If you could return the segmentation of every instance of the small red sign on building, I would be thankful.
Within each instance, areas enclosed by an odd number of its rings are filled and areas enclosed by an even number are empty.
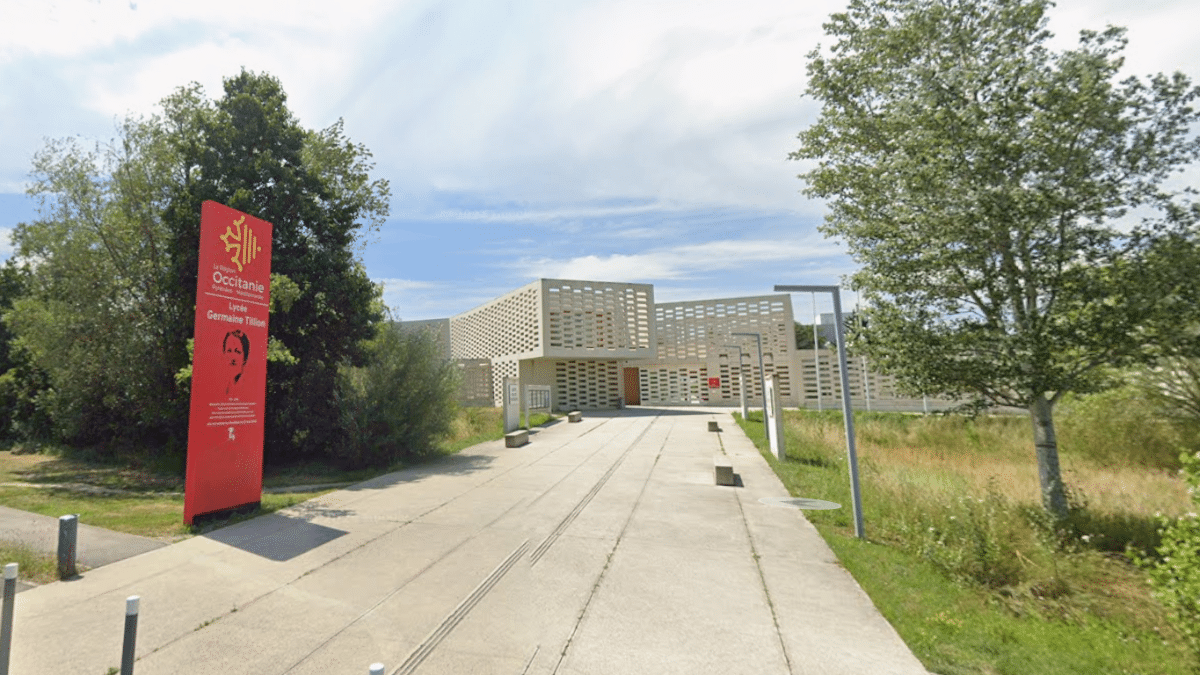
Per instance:
[[[272,224],[208,200],[202,204],[185,494],[184,521],[192,524],[194,516],[255,503],[261,501],[264,414],[269,307]]]
[[[719,388],[721,385],[719,377],[712,377],[708,378],[708,388]]]

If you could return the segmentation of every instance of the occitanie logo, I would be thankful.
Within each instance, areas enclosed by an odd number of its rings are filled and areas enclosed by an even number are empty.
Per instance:
[[[226,233],[218,237],[225,243],[225,253],[233,252],[231,260],[237,267],[239,272],[244,271],[244,266],[251,263],[262,249],[249,225],[243,225],[247,217],[243,216],[227,227]]]

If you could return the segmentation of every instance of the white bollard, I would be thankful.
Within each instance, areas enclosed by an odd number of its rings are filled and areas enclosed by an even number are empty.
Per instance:
[[[369,666],[369,675],[384,675],[385,668],[383,663],[376,663]]]

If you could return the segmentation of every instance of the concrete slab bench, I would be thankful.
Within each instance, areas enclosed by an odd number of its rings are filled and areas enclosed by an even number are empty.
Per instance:
[[[735,486],[735,480],[731,460],[725,455],[719,453],[714,456],[714,477],[716,485],[725,486]]]
[[[569,424],[570,423],[575,423],[581,421],[581,411],[572,411],[567,414]]]
[[[520,447],[529,443],[529,431],[522,429],[505,434],[505,441],[506,447],[512,448],[515,447]]]

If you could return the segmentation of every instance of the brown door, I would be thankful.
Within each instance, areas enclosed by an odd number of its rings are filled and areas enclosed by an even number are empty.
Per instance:
[[[640,391],[639,368],[624,368],[624,388],[626,405],[640,405]]]

